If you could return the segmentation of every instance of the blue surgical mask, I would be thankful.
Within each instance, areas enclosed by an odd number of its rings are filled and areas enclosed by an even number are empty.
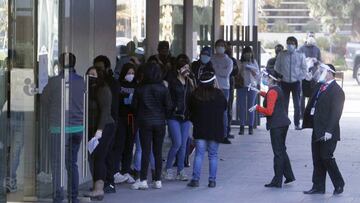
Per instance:
[[[211,59],[211,57],[207,55],[200,55],[200,59],[203,64],[205,64],[209,63],[209,62]]]
[[[216,47],[216,53],[219,54],[224,54],[225,52],[225,47],[219,46],[221,47]]]
[[[262,84],[265,86],[269,86],[269,83],[267,78],[265,77],[263,77],[262,80]]]
[[[296,47],[295,45],[289,44],[287,46],[287,50],[292,53],[293,52],[295,51]]]

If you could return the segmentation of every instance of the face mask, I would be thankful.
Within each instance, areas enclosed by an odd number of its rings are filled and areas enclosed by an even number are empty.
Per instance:
[[[225,52],[225,48],[223,47],[216,47],[216,53],[220,54],[224,54]]]
[[[97,77],[91,76],[89,74],[89,86],[95,86],[97,82]]]
[[[262,80],[262,84],[265,86],[269,86],[269,83],[267,78],[265,77],[263,77]]]
[[[327,72],[325,69],[321,74],[318,80],[318,83],[325,83],[326,81]]]
[[[201,54],[200,59],[203,64],[205,64],[209,63],[209,62],[211,59],[211,57],[207,55],[202,55]]]
[[[244,54],[244,58],[246,61],[250,61],[251,57],[251,54]]]
[[[190,74],[189,65],[185,64],[187,65],[185,65],[179,69],[179,73],[185,77],[186,77]]]
[[[134,78],[134,74],[128,74],[125,76],[125,80],[129,82],[132,82]]]
[[[294,52],[296,48],[295,45],[289,44],[287,46],[287,50],[292,53],[293,52]]]
[[[316,42],[315,38],[311,37],[310,36],[307,40],[307,44],[310,45],[315,45],[316,43]]]

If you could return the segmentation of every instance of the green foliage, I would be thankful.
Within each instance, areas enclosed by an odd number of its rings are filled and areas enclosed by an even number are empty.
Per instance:
[[[283,33],[288,32],[292,32],[293,30],[292,28],[288,26],[287,22],[283,20],[279,20],[275,21],[275,22],[271,30],[273,32]]]
[[[317,44],[317,46],[322,50],[324,50],[329,51],[330,49],[330,43],[327,37],[318,37],[316,38]]]
[[[308,21],[306,25],[303,27],[303,31],[306,32],[312,32],[317,33],[321,31],[321,27],[320,23],[314,20],[310,20],[312,21]]]

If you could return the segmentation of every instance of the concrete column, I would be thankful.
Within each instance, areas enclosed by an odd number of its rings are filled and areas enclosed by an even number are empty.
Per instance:
[[[184,29],[184,48],[185,52],[190,59],[192,59],[193,55],[193,0],[184,0],[184,23],[183,21]]]
[[[224,37],[221,36],[220,22],[221,14],[221,5],[220,0],[214,0],[213,3],[213,26],[212,30],[213,36],[213,40],[212,38],[213,44],[214,44],[216,40],[217,40]]]
[[[145,52],[146,58],[147,58],[152,55],[157,53],[157,47],[159,40],[159,31],[160,27],[159,23],[160,17],[160,0],[152,0],[150,4],[150,1],[147,1],[146,6],[146,33]]]

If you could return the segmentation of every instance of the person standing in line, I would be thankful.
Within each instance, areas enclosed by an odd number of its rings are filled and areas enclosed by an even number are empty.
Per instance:
[[[134,110],[136,122],[139,127],[140,138],[142,151],[140,181],[135,183],[130,187],[133,189],[148,189],[147,178],[148,168],[151,149],[152,146],[155,159],[155,173],[153,181],[154,181],[153,187],[157,189],[162,188],[161,176],[162,168],[162,149],[165,133],[165,123],[172,109],[172,103],[170,93],[163,83],[160,66],[155,63],[147,63],[142,65],[143,74],[143,78],[139,86],[135,90],[132,102],[132,106]]]
[[[275,57],[268,60],[266,67],[267,70],[274,69],[275,64],[277,57],[279,54],[279,53],[283,51],[284,49],[283,45],[279,44],[278,44],[274,47],[275,51],[275,55],[276,53]]]
[[[41,96],[42,103],[47,115],[49,115],[50,131],[52,148],[51,153],[52,160],[51,164],[52,168],[53,186],[53,201],[56,203],[62,202],[64,198],[64,189],[61,185],[61,140],[61,110],[61,102],[62,98],[61,91],[68,92],[68,98],[65,102],[68,107],[65,113],[67,115],[65,119],[65,159],[68,178],[68,189],[67,189],[69,201],[76,203],[79,202],[78,196],[79,174],[77,162],[78,154],[83,136],[83,132],[84,128],[83,123],[84,116],[83,107],[85,88],[84,78],[77,74],[75,69],[76,61],[75,55],[71,53],[62,53],[59,58],[60,67],[62,68],[59,75],[49,79],[48,83],[45,87],[42,95]],[[62,79],[65,83],[65,91],[62,87]]]
[[[316,75],[320,77],[315,79],[320,83],[315,90],[305,110],[303,124],[303,128],[313,128],[311,145],[313,164],[313,174],[312,179],[313,185],[311,189],[307,191],[304,191],[304,194],[325,194],[326,173],[328,173],[335,188],[332,194],[337,195],[343,193],[345,183],[335,160],[334,154],[338,141],[340,141],[340,124],[339,124],[342,114],[345,98],[344,92],[335,80],[336,68],[330,64],[321,64]]]
[[[238,113],[240,116],[240,126],[239,135],[244,135],[245,126],[247,123],[249,130],[249,135],[253,135],[253,127],[255,123],[255,112],[248,112],[249,108],[255,105],[256,101],[256,97],[257,95],[255,91],[248,88],[251,87],[257,87],[259,83],[260,77],[260,72],[258,64],[255,58],[251,47],[245,47],[242,51],[240,62],[240,74],[243,79],[243,86],[237,89],[237,103]]]
[[[122,69],[125,64],[130,63],[134,64],[135,65],[140,65],[143,61],[143,56],[136,53],[136,45],[134,41],[131,41],[127,43],[126,48],[126,55],[118,57],[117,56],[117,60],[114,72],[114,78],[118,80]]]
[[[105,71],[101,68],[97,67],[96,69],[97,75],[96,98],[98,106],[98,111],[97,118],[98,122],[97,129],[95,133],[92,137],[98,138],[99,143],[91,155],[94,162],[93,176],[93,180],[94,184],[91,192],[84,195],[89,198],[90,196],[91,200],[102,200],[104,196],[104,184],[110,172],[111,177],[113,174],[113,172],[109,170],[114,167],[107,162],[108,157],[111,156],[112,149],[115,132],[115,122],[111,115],[111,110],[112,96],[110,88],[106,81],[106,75]]]
[[[305,78],[307,71],[307,67],[305,57],[305,55],[297,50],[298,44],[297,39],[292,36],[287,38],[287,50],[280,52],[276,60],[274,70],[282,76],[281,80],[280,85],[283,91],[285,99],[285,107],[287,114],[289,110],[290,93],[292,94],[294,110],[294,118],[295,130],[301,130],[300,123],[300,116],[301,112],[300,107],[301,85],[301,81]]]
[[[147,62],[152,62],[156,63],[160,66],[161,70],[161,74],[162,80],[168,81],[169,79],[172,75],[169,75],[169,73],[171,74],[172,72],[175,60],[175,59],[171,54],[170,49],[170,45],[168,41],[160,41],[158,44],[158,49],[157,47],[158,53],[158,54],[150,56]]]
[[[229,100],[230,88],[230,76],[233,69],[233,62],[228,56],[225,52],[226,42],[222,39],[220,39],[215,42],[215,45],[216,53],[212,56],[211,61],[212,62],[216,77],[217,81],[219,87],[223,92],[227,101]],[[223,120],[225,128],[224,131],[224,137],[223,144],[231,144],[231,142],[228,137],[227,129],[228,121],[228,115],[226,110],[224,113],[224,118]]]
[[[110,89],[111,93],[111,97],[112,99],[110,104],[111,108],[111,116],[114,120],[115,132],[116,133],[117,126],[119,115],[118,116],[119,110],[119,98],[116,96],[119,88],[119,83],[113,76],[113,71],[111,68],[111,64],[110,59],[106,56],[102,55],[98,55],[93,61],[93,66],[97,68],[100,71],[105,74],[104,77],[106,83]],[[115,168],[114,159],[113,161],[113,157],[110,152],[109,154],[106,158],[107,169],[106,178],[104,189],[105,193],[114,193],[116,192],[114,180]],[[111,145],[110,148],[112,149],[113,148],[115,136],[111,136],[113,140],[110,141]]]
[[[133,110],[131,107],[131,102],[137,83],[135,79],[136,66],[132,63],[126,63],[121,70],[119,77],[119,83],[120,87],[116,96],[119,97],[119,114],[117,130],[115,137],[114,145],[113,150],[113,158],[115,166],[115,171],[114,180],[115,184],[126,182],[131,184],[135,182],[134,178],[130,175],[131,173],[131,168],[133,153],[133,148],[135,140],[135,136],[137,129],[134,118]],[[119,169],[121,164],[121,170]]]
[[[189,119],[189,113],[188,104],[190,95],[194,87],[194,83],[192,78],[190,76],[191,73],[189,65],[190,61],[188,57],[184,54],[180,54],[176,60],[177,74],[176,72],[177,77],[168,82],[169,84],[169,89],[171,97],[173,104],[173,110],[171,115],[167,122],[169,130],[169,134],[172,141],[172,144],[168,154],[165,171],[164,172],[164,178],[167,180],[175,180],[175,179],[187,182],[188,178],[184,170],[184,166],[185,160],[187,143],[190,133],[191,123]],[[177,171],[176,176],[173,171],[172,168],[175,158],[177,162]]]
[[[212,52],[211,48],[207,46],[204,46],[201,51],[199,60],[198,61],[194,61],[191,66],[191,69],[194,75],[196,80],[196,84],[199,84],[199,79],[202,73],[205,72],[215,72],[214,70],[211,62]]]
[[[267,121],[266,125],[266,129],[270,131],[271,143],[274,155],[274,176],[271,182],[263,186],[268,187],[282,188],[283,175],[286,179],[283,184],[287,184],[295,181],[295,177],[293,173],[291,165],[290,160],[286,151],[286,138],[289,126],[291,123],[285,111],[284,104],[284,96],[281,89],[278,85],[279,77],[273,69],[263,71],[262,83],[269,88],[267,92],[263,92],[256,89],[257,88],[252,88],[252,90],[258,93],[265,98],[263,107],[256,105],[249,109],[249,111],[256,111],[266,116]]]
[[[322,62],[321,61],[321,54],[320,50],[316,45],[315,33],[311,32],[307,34],[307,38],[305,43],[306,44],[301,47],[300,47],[299,51],[305,54],[307,64],[307,68],[308,68],[306,77],[302,82],[301,106],[301,118],[303,118],[303,115],[305,110],[306,98],[309,99],[311,96],[314,89],[316,85],[316,81],[313,81],[311,75],[311,71],[316,63]]]
[[[192,179],[188,184],[189,187],[199,187],[199,181],[200,179],[202,162],[206,151],[208,151],[209,165],[209,182],[208,187],[212,188],[216,187],[216,179],[218,159],[218,153],[219,143],[223,142],[224,136],[223,138],[224,127],[223,116],[227,106],[227,101],[222,91],[215,87],[215,82],[216,76],[210,72],[206,72],[201,75],[199,85],[191,95],[189,105],[190,117],[194,127],[193,130],[193,136],[195,140],[195,154]]]
[[[234,137],[235,136],[231,134],[231,129],[233,110],[233,104],[234,98],[235,80],[235,76],[238,74],[239,70],[237,61],[233,56],[233,47],[231,43],[232,42],[226,42],[226,48],[225,52],[228,57],[232,60],[233,64],[233,69],[230,76],[230,87],[228,104],[227,113],[227,117],[228,121],[227,126],[227,137],[233,139]]]

